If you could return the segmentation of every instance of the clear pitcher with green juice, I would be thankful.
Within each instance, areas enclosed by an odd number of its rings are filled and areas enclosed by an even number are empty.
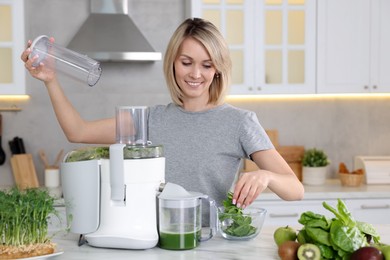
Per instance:
[[[172,183],[166,183],[162,193],[158,196],[159,212],[159,223],[159,247],[164,249],[175,250],[185,250],[192,249],[198,246],[201,241],[205,241],[213,237],[217,228],[217,218],[215,202],[206,195],[194,192],[188,192],[180,186]],[[208,203],[210,208],[209,214],[210,220],[210,228],[208,234],[204,235],[202,232],[202,203],[203,201]]]

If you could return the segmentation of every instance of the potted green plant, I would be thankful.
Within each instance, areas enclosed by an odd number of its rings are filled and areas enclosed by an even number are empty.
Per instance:
[[[302,167],[303,165],[302,174],[302,183],[309,185],[321,185],[325,183],[327,175],[327,167],[330,163],[327,156],[324,151],[316,148],[312,148],[305,151],[302,160]]]

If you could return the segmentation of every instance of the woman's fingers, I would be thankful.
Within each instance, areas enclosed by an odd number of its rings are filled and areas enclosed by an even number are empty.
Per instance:
[[[24,62],[26,62],[28,59],[28,57],[31,52],[30,48],[27,48],[26,50],[22,52],[21,56],[21,60]]]
[[[31,52],[31,51],[30,47],[32,43],[31,40],[28,40],[27,44],[27,48],[23,51],[21,55],[21,58],[25,63],[28,59],[28,57]]]
[[[28,58],[26,58],[25,65],[26,69],[31,70],[37,69],[35,68],[37,67],[33,66],[34,63],[38,58],[40,56],[36,55],[31,58],[26,57]]]
[[[235,187],[233,198],[236,202],[236,206],[244,208],[250,205],[259,195],[263,191],[264,191],[267,186],[266,181],[263,177],[263,175],[260,170],[255,172],[250,172],[242,173]]]

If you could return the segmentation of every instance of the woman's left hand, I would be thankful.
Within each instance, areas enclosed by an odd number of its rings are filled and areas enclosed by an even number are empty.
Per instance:
[[[268,172],[264,170],[256,170],[258,171],[246,172],[241,173],[239,178],[235,186],[233,199],[233,203],[238,207],[244,208],[250,205],[259,195],[262,192],[267,188],[269,180],[268,176]]]
[[[237,206],[243,208],[248,206],[267,188],[268,188],[279,196],[282,200],[299,200],[303,198],[304,193],[304,189],[302,184],[287,163],[275,149],[270,149],[268,150],[258,151],[250,155],[260,170],[241,173],[235,187],[233,197],[233,203]]]

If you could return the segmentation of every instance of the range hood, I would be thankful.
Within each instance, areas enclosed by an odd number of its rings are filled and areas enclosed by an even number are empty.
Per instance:
[[[69,44],[68,48],[86,55],[96,60],[101,61],[154,61],[161,60],[161,52],[156,52],[141,32],[128,15],[128,0],[91,0],[90,5],[91,13]]]

